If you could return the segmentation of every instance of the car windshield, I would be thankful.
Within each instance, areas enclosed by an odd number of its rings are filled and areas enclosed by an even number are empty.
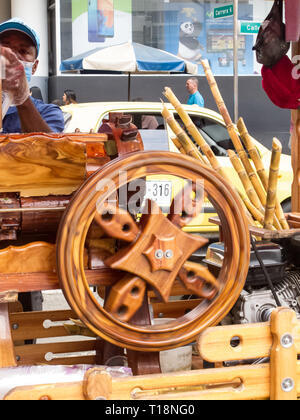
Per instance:
[[[227,149],[234,149],[234,147],[227,130],[223,125],[219,123],[212,119],[202,116],[196,115],[198,116],[192,115],[191,119],[206,142],[211,148],[215,155],[219,157],[227,157]],[[177,114],[175,117],[179,123],[184,129],[183,124],[179,116]],[[195,140],[196,139],[192,139],[198,148],[200,147],[198,145]]]
[[[141,129],[143,130],[139,130],[144,146],[144,150],[147,151],[169,151],[169,145],[168,134],[166,130],[161,130]]]

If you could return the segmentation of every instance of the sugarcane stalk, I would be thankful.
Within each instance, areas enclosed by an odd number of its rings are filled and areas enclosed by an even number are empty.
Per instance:
[[[175,95],[169,87],[165,87],[165,89],[163,93],[170,102],[173,105],[189,133],[200,147],[201,150],[215,170],[222,171],[218,161],[215,156],[209,145],[208,145],[203,137],[193,122],[189,115],[184,109],[182,105]]]
[[[171,137],[171,139],[175,146],[178,150],[179,152],[183,154],[187,154],[185,150],[180,141],[179,141],[177,137]]]
[[[244,168],[235,152],[232,150],[228,150],[228,154],[231,162],[241,181],[248,197],[250,201],[254,206],[257,210],[256,214],[256,218],[262,225],[264,221],[264,210],[262,207],[258,197],[254,189],[253,188],[249,178]]]
[[[265,210],[267,197],[267,194],[258,177],[247,156],[246,152],[244,150],[237,154],[240,158],[251,183],[258,198],[260,203],[260,207],[264,213]],[[282,227],[280,222],[278,219],[276,213],[274,216],[274,223],[273,221],[274,227],[278,230],[282,230]]]
[[[175,119],[172,114],[163,103],[162,115],[167,123],[174,133],[181,146],[184,150],[186,154],[195,158],[201,161],[201,163],[206,164],[202,156],[192,141],[186,133]]]
[[[221,94],[214,76],[211,70],[208,60],[200,60],[203,67],[207,80],[212,92],[214,98],[220,113],[222,116],[229,134],[235,148],[237,152],[243,151],[243,146],[236,131],[235,126],[233,123],[225,103],[223,99]]]
[[[249,162],[247,155],[244,153],[244,149],[241,141],[236,131],[235,125],[233,123],[224,101],[220,92],[216,81],[209,65],[208,60],[202,60],[201,63],[204,69],[208,82],[217,105],[220,112],[223,118],[228,131],[229,135],[238,154],[248,174],[250,169],[248,164]],[[285,230],[288,226],[283,213],[277,203],[276,208],[277,208],[276,215],[274,221],[275,227],[278,229],[284,228]],[[264,195],[255,178],[255,176],[251,176],[250,179],[253,186],[263,206],[265,201]],[[267,187],[263,183],[265,190]]]
[[[250,135],[244,122],[243,118],[240,118],[237,123],[237,127],[244,144],[253,162],[256,169],[258,175],[266,192],[268,188],[268,175],[265,169],[262,161],[260,157],[257,149],[253,141],[253,139]],[[276,196],[276,216],[280,223],[283,229],[289,229],[289,226],[283,212],[279,199]]]
[[[279,140],[273,137],[272,150],[271,161],[269,173],[269,180],[267,192],[267,202],[265,214],[264,225],[264,229],[271,229],[273,224],[273,219],[275,211],[276,203],[277,189],[278,181],[278,177],[282,147],[282,146]]]
[[[202,60],[201,62],[203,67],[210,87],[219,110],[224,120],[227,130],[232,141],[235,149],[249,177],[255,191],[262,205],[265,206],[266,200],[266,192],[263,191],[260,183],[257,176],[253,170],[238,134],[237,134],[235,125],[233,123],[224,101],[220,92],[216,81],[207,60]],[[279,222],[277,225],[279,226]]]
[[[171,139],[175,146],[178,150],[180,153],[188,155],[188,154],[177,137],[171,137]],[[209,162],[206,157],[200,154],[201,159],[203,159],[204,163],[208,166],[212,166],[209,163]]]
[[[231,118],[224,101],[220,92],[216,81],[210,68],[208,60],[201,60],[201,63],[205,73],[208,83],[210,87],[220,113],[222,116],[224,120],[226,126],[233,124]]]
[[[225,173],[220,165],[218,160],[209,146],[201,135],[198,130],[195,126],[187,112],[183,108],[179,101],[174,94],[170,88],[166,87],[164,93],[167,98],[174,107],[188,131],[192,136],[200,147],[202,152],[207,158],[212,167],[217,171],[223,176],[226,177]],[[170,115],[170,119],[173,118],[176,123],[176,122],[172,115],[164,105],[162,115],[167,115],[167,111]],[[177,123],[179,127],[181,126]]]

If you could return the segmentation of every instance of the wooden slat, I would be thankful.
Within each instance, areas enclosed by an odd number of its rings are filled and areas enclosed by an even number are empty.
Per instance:
[[[252,359],[269,356],[270,350],[272,343],[272,337],[270,331],[270,323],[259,323],[257,324],[253,324],[237,326],[235,325],[209,328],[200,335],[198,341],[198,347],[199,353],[204,360],[214,363],[218,362],[248,359]],[[233,337],[239,337],[240,341],[243,344],[233,348],[230,343]]]
[[[67,310],[63,311],[48,311],[34,312],[10,313],[10,323],[12,331],[12,337],[14,342],[23,340],[43,338],[56,337],[61,337],[69,335],[65,328],[62,326],[52,326],[49,328],[45,328],[43,324],[48,320],[52,322],[58,322],[60,321],[65,322],[71,319],[77,319],[75,312],[71,310]]]
[[[0,274],[0,293],[11,291],[14,291],[19,293],[43,290],[56,290],[61,288],[56,273],[31,273],[9,274]],[[98,270],[86,270],[85,272],[88,283],[92,286],[110,286],[115,281],[121,278],[123,274],[116,270],[113,270],[106,268]]]
[[[33,272],[50,272],[55,270],[56,262],[56,245],[44,242],[33,242],[35,243],[30,243],[24,246],[10,246],[4,249],[0,250],[0,275],[5,273],[5,274]]]
[[[3,400],[25,401],[24,400],[30,401],[43,400],[57,400],[64,401],[76,400],[80,401],[85,400],[83,393],[83,388],[81,382],[67,383],[48,385],[35,386],[25,387],[18,387],[10,391]]]
[[[273,341],[271,330],[271,322],[243,325],[234,325],[209,328],[200,335],[198,341],[198,348],[200,356],[205,360],[213,363],[226,361],[241,360],[256,359],[264,357],[269,357]],[[300,321],[293,325],[293,335],[295,343],[296,352],[300,354]],[[236,346],[231,346],[231,339],[239,337],[240,344]],[[291,311],[292,315],[295,312]]]
[[[9,321],[9,308],[8,303],[1,303],[0,306],[0,368],[16,366],[16,362],[13,345]]]
[[[273,338],[273,344],[271,350],[270,360],[271,374],[271,380],[270,378],[271,388],[270,393],[271,400],[297,400],[297,390],[296,386],[297,380],[297,351],[295,339],[299,330],[296,313],[286,308],[279,308],[271,314],[271,331]]]
[[[64,356],[47,361],[45,357],[48,353],[59,354],[88,352],[95,351],[95,340],[79,340],[81,341],[61,342],[29,345],[19,346],[15,347],[15,350],[18,366],[45,364],[59,365],[62,364],[70,365],[79,364],[95,364],[95,355],[90,355],[86,356],[73,354],[68,357]]]
[[[242,366],[229,368],[197,370],[189,372],[180,372],[169,374],[159,374],[115,379],[111,377],[111,390],[108,390],[110,400],[181,400],[235,400],[270,399],[270,368],[268,364],[258,366]],[[77,400],[85,398],[82,393],[83,383],[74,383],[72,384],[62,384],[21,387],[17,387],[8,393],[5,399],[9,400],[38,400],[43,396],[47,395],[53,400]],[[297,392],[300,396],[300,362],[297,366]],[[99,381],[103,379],[107,382],[107,376],[99,373]]]

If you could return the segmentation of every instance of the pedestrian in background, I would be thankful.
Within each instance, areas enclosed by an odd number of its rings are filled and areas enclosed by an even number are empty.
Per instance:
[[[64,91],[63,97],[62,97],[64,105],[75,104],[77,104],[77,99],[76,94],[73,90],[67,89]]]
[[[188,105],[192,105],[196,104],[200,106],[200,107],[204,107],[204,100],[198,89],[198,80],[196,77],[192,77],[186,81],[186,88],[190,95],[187,103]]]
[[[41,90],[39,87],[35,86],[34,86],[30,88],[30,93],[32,97],[33,98],[34,98],[43,102],[44,102]]]

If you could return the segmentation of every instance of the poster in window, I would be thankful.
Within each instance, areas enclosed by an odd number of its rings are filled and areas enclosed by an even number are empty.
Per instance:
[[[164,4],[164,15],[165,19],[164,34],[164,49],[183,58],[198,64],[199,74],[203,74],[203,69],[200,63],[203,58],[208,59],[214,75],[232,75],[234,54],[233,43],[233,30],[234,24],[232,15],[227,18],[217,19],[214,18],[214,8],[224,5],[222,3],[212,2],[194,2],[173,1]],[[252,74],[254,71],[253,54],[252,50],[253,42],[253,36],[240,35],[238,39],[238,56],[239,74]],[[253,20],[253,4],[243,3],[239,5],[239,20]]]
[[[88,5],[88,32],[89,42],[103,42],[106,38],[110,38],[114,37],[114,0],[89,0]]]

